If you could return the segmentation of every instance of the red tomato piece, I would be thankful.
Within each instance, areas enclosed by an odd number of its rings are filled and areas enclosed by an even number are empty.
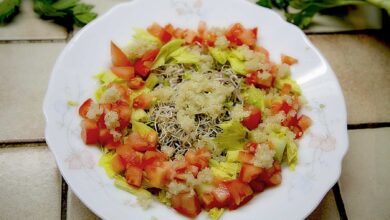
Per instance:
[[[183,37],[185,41],[185,43],[189,44],[193,43],[195,38],[197,35],[198,34],[194,31],[187,29],[186,29],[183,34]]]
[[[142,169],[138,167],[132,166],[127,166],[125,174],[125,177],[127,181],[127,183],[131,185],[136,187],[140,187],[141,186],[143,174],[142,173]]]
[[[251,47],[255,45],[256,43],[256,36],[253,32],[253,31],[248,29],[244,29],[237,37],[242,43],[247,45]]]
[[[149,165],[154,165],[156,163],[160,162],[167,161],[167,157],[164,153],[157,151],[147,151],[144,153],[143,162],[143,166],[145,167]]]
[[[264,191],[265,187],[264,183],[256,179],[257,180],[252,180],[249,184],[253,191],[259,193]]]
[[[83,119],[81,122],[81,135],[82,139],[85,144],[90,145],[98,144],[99,136],[99,128],[97,124],[98,123],[94,121],[89,119]]]
[[[146,180],[148,184],[152,187],[158,188],[162,188],[168,183],[169,177],[171,175],[167,175],[169,174],[170,167],[169,169],[169,164],[164,162],[162,163],[153,165],[146,166],[144,169],[145,173]]]
[[[113,66],[118,66],[122,67],[127,66],[131,66],[131,62],[130,61],[126,55],[116,44],[111,41],[111,50],[112,62]]]
[[[114,172],[119,174],[123,172],[126,168],[125,164],[122,158],[117,154],[117,156],[116,154],[112,160],[112,167],[114,171]]]
[[[132,79],[128,82],[128,86],[132,89],[136,90],[140,89],[144,87],[145,82],[142,78],[137,76],[138,77],[136,77]]]
[[[117,154],[121,157],[125,165],[129,165],[141,168],[143,168],[143,154],[139,152],[137,152],[127,145],[125,144],[121,144],[116,150]]]
[[[180,213],[188,217],[193,218],[197,216],[201,211],[200,203],[196,194],[191,195],[190,193],[181,193],[177,195],[174,195],[171,199],[171,203],[173,208]]]
[[[85,101],[84,102],[80,107],[79,110],[79,115],[84,118],[87,118],[87,114],[91,105],[93,102],[94,101],[90,98]]]
[[[243,181],[244,182],[248,183],[257,178],[262,171],[262,168],[253,165],[247,164],[242,164],[242,167],[240,172],[239,179]]]
[[[256,107],[251,105],[247,105],[246,107],[245,105],[245,110],[250,112],[250,115],[244,118],[243,119],[241,122],[244,126],[250,130],[253,130],[257,128],[261,121],[262,116],[261,115],[261,111]]]
[[[129,146],[133,149],[140,152],[144,152],[149,149],[148,148],[149,145],[147,141],[143,138],[136,132],[132,132],[127,138],[127,139],[125,142],[125,144]]]
[[[211,153],[204,147],[202,147],[195,151],[196,150],[191,149],[187,151],[185,155],[185,159],[188,164],[196,166],[201,170],[208,166],[208,162],[211,156]]]
[[[247,184],[241,181],[242,180],[234,179],[236,180],[229,181],[225,183],[227,188],[230,193],[232,199],[232,203],[228,205],[230,210],[231,210],[235,209],[249,201],[253,196],[253,192],[250,186]]]
[[[312,122],[312,121],[308,116],[304,115],[303,115],[298,119],[298,123],[297,124],[299,127],[303,132],[309,128]]]
[[[239,153],[238,160],[242,163],[253,164],[254,153],[247,151],[240,151]]]
[[[213,195],[216,200],[216,202],[215,207],[220,208],[227,206],[230,200],[230,193],[228,189],[225,184],[222,183],[218,185],[212,192]]]
[[[151,94],[147,93],[142,93],[142,94],[136,97],[133,102],[133,106],[134,108],[149,109],[151,106],[153,100],[153,96]]]
[[[117,76],[120,78],[125,80],[128,81],[131,79],[135,77],[134,71],[134,67],[130,66],[124,66],[126,67],[118,66],[113,66],[112,68],[111,66],[111,71]]]
[[[160,34],[159,38],[163,44],[167,43],[168,42],[172,39],[172,34],[165,30],[162,30]]]
[[[298,60],[290,56],[283,54],[281,56],[281,62],[286,64],[291,65],[298,63]]]
[[[231,26],[230,26],[225,34],[226,38],[229,40],[232,45],[236,45],[238,46],[242,45],[243,42],[239,39],[239,37],[242,33],[244,31],[244,27],[239,23],[236,23]]]
[[[199,200],[202,207],[208,211],[209,210],[212,208],[216,207],[216,200],[213,194],[211,193],[202,193],[198,195],[199,199]]]

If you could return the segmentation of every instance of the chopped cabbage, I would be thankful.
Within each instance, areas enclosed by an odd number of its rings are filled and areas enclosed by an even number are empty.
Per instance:
[[[135,34],[134,32],[133,39],[136,40],[140,40],[140,39],[148,41],[156,44],[161,46],[161,41],[156,37],[151,34],[144,29],[138,28],[134,28]]]
[[[291,91],[296,95],[301,95],[301,90],[299,86],[296,82],[295,80],[291,79],[291,78],[289,75],[288,77],[282,78],[277,78],[275,81],[275,87],[279,89],[282,89],[284,84],[289,84],[291,87]]]
[[[247,73],[245,67],[245,63],[237,58],[233,56],[228,56],[228,58],[227,58],[233,70],[237,73],[242,75],[246,75]]]
[[[147,198],[148,198],[152,199],[152,195],[148,190],[141,188],[136,188],[128,184],[126,180],[123,176],[118,175],[118,176],[115,177],[114,185],[118,188],[122,190],[126,191],[138,197]]]
[[[237,175],[240,171],[241,167],[241,163],[229,162],[219,162],[212,159],[210,160],[209,161],[209,165],[214,175],[224,179],[236,179],[237,177]]]
[[[215,144],[222,150],[242,150],[245,143],[245,139],[247,132],[246,128],[238,121],[235,120],[231,121],[225,122],[219,125],[223,130],[222,132],[218,134],[214,140]]]
[[[153,89],[159,82],[159,78],[158,77],[155,73],[151,73],[148,77],[145,82],[145,87],[149,89]]]
[[[211,47],[210,46],[209,51],[211,55],[217,62],[221,64],[225,64],[227,61],[228,53],[225,51],[218,48],[213,48]]]
[[[294,170],[296,165],[298,161],[298,148],[295,142],[293,141],[288,141],[287,144],[287,162],[290,170]]]
[[[116,176],[116,172],[113,170],[112,165],[112,160],[115,156],[116,155],[115,152],[105,151],[103,151],[103,153],[99,161],[99,166],[103,167],[108,177],[112,178]]]
[[[149,117],[149,115],[142,109],[133,109],[131,116],[131,118],[133,121],[137,121],[144,122],[148,121]]]
[[[169,42],[161,47],[159,52],[153,64],[151,69],[155,69],[165,64],[169,55],[180,47],[184,42],[184,40],[180,39],[176,39],[169,41]]]
[[[198,64],[200,61],[200,56],[191,52],[188,47],[180,47],[180,48],[172,52],[169,56],[169,57],[174,59],[175,63],[184,64]]]
[[[218,220],[221,216],[223,214],[224,210],[223,208],[213,208],[208,211],[208,215],[211,220]]]
[[[165,190],[161,190],[161,192],[160,190],[157,196],[157,199],[162,203],[168,206],[172,206],[171,205],[170,199],[167,196],[167,192]]]
[[[263,91],[259,89],[256,88],[252,85],[245,91],[243,95],[244,95],[246,102],[258,108],[262,111],[264,111],[265,105],[264,100],[265,102],[264,96],[265,98],[265,95]]]
[[[274,156],[277,161],[282,162],[283,156],[287,143],[286,137],[282,134],[271,133],[268,138],[268,139],[272,144],[273,148],[275,151],[275,156]]]
[[[143,123],[135,121],[134,119],[132,122],[132,130],[136,132],[142,136],[145,137],[147,135],[151,132],[155,132],[154,129]]]
[[[230,162],[237,162],[238,160],[238,158],[240,150],[229,150],[231,151],[227,151],[226,156],[227,161]]]

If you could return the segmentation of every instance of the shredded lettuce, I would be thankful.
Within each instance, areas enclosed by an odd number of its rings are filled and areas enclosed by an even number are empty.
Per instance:
[[[145,40],[150,42],[155,43],[160,46],[161,46],[161,41],[156,37],[151,34],[144,29],[138,28],[134,28],[135,34],[134,32],[133,39],[136,40],[141,40],[139,39]]]
[[[157,196],[157,199],[162,203],[168,206],[172,206],[171,205],[170,199],[167,196],[167,194],[165,190],[161,190],[161,192],[160,190]]]
[[[221,216],[223,214],[224,210],[223,208],[213,208],[208,211],[208,215],[211,220],[218,220]]]
[[[159,83],[159,79],[157,75],[155,73],[151,73],[148,77],[145,82],[145,87],[151,89],[151,90]]]
[[[231,121],[225,122],[219,125],[223,130],[222,132],[218,134],[214,140],[215,144],[222,150],[242,150],[244,145],[246,141],[245,139],[246,137],[247,131],[243,125],[238,121],[237,120],[233,120]]]
[[[136,132],[142,136],[145,137],[147,135],[151,132],[155,132],[154,129],[143,123],[135,121],[134,119],[132,122],[132,130]]]
[[[209,50],[210,53],[213,58],[219,63],[223,65],[224,64],[227,62],[228,52],[220,49],[221,48],[214,48],[210,47]]]
[[[288,141],[287,144],[287,162],[290,170],[295,170],[296,165],[298,161],[298,148],[295,142],[293,141]]]
[[[191,78],[191,74],[189,72],[185,72],[183,75],[183,79],[186,80],[190,80]]]
[[[237,58],[233,56],[228,56],[228,58],[227,58],[233,70],[237,73],[242,75],[246,75],[247,73],[245,67],[245,63]]]
[[[95,91],[95,96],[97,101],[99,101],[101,96],[105,91],[110,83],[122,83],[126,82],[122,79],[118,77],[113,73],[110,71],[104,71],[106,72],[102,72],[95,75],[94,78],[98,80],[101,86]]]
[[[219,162],[215,160],[211,159],[210,161],[209,159],[209,165],[214,175],[224,179],[236,179],[237,177],[237,175],[240,171],[241,167],[241,163],[229,162]]]
[[[72,100],[68,100],[67,103],[68,106],[73,107],[77,106],[80,104],[77,102]]]
[[[275,158],[278,162],[282,162],[283,156],[287,143],[287,141],[285,135],[281,134],[271,133],[268,138],[268,139],[272,144],[275,151]]]
[[[174,63],[185,64],[198,64],[200,61],[200,56],[191,52],[188,47],[180,47],[180,48],[172,52],[169,56],[169,57],[174,59]]]
[[[145,122],[149,120],[149,115],[142,109],[133,109],[131,116],[131,119],[134,121]]]
[[[240,150],[228,150],[226,154],[226,160],[229,162],[237,162],[238,160],[238,158]]]
[[[180,39],[173,39],[166,44],[161,47],[159,52],[153,64],[151,69],[155,69],[165,64],[170,54],[181,47],[181,46],[184,42],[184,40]]]
[[[104,151],[99,161],[99,166],[103,167],[106,173],[109,178],[113,178],[116,176],[116,172],[113,170],[112,165],[112,161],[116,154],[114,153],[116,152]]]
[[[263,112],[265,108],[265,95],[263,91],[259,89],[256,88],[252,85],[245,91],[243,95],[245,99],[246,102],[258,108]]]
[[[138,197],[147,198],[152,198],[152,194],[147,190],[142,188],[136,188],[128,184],[126,180],[123,176],[118,175],[118,176],[115,177],[114,185],[118,188],[122,190],[126,191]]]

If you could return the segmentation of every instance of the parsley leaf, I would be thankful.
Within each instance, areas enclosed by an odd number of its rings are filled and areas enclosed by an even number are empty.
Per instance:
[[[0,2],[0,25],[3,24],[10,22],[13,18],[19,12],[19,8],[21,4],[21,0],[5,0]]]

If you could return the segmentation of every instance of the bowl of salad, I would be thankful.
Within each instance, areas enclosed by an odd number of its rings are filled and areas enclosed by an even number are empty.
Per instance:
[[[66,47],[56,62],[45,99],[44,108],[46,119],[46,140],[55,157],[62,175],[76,195],[101,218],[108,219],[134,218],[139,219],[252,219],[258,216],[268,219],[303,218],[310,214],[340,176],[342,159],[347,150],[346,115],[344,99],[334,73],[326,61],[299,29],[285,22],[274,12],[241,0],[189,1],[164,0],[156,2],[139,0],[118,5],[79,32]]]

